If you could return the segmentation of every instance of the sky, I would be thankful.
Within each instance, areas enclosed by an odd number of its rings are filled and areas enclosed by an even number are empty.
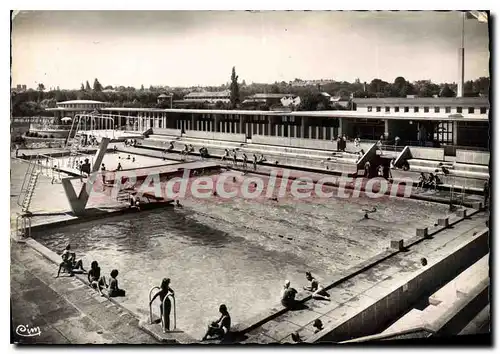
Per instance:
[[[276,11],[24,11],[17,14],[12,23],[12,87],[22,83],[34,88],[41,81],[47,88],[58,86],[62,89],[76,89],[87,80],[92,84],[96,77],[103,85],[146,86],[206,86],[227,83],[230,79],[231,69],[234,65],[240,81],[265,83],[303,79],[328,79],[353,82],[356,78],[368,82],[375,78],[393,82],[398,75],[410,81],[428,79],[437,82],[458,82],[458,49],[461,45],[462,15],[457,12],[421,12]],[[488,25],[474,20],[465,20],[465,80],[475,79],[481,76],[489,76],[489,50]]]

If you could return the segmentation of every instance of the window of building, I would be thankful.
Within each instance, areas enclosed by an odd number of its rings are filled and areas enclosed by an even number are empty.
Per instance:
[[[474,114],[474,107],[469,107],[468,110],[469,115],[470,114]]]
[[[424,113],[428,113],[429,111],[429,107],[424,107]]]
[[[456,108],[457,112],[458,113],[462,113],[462,107],[458,107]]]
[[[486,114],[487,110],[487,108],[485,107],[480,107],[480,113],[482,114]]]
[[[394,107],[394,110],[395,112],[399,112],[400,108],[398,107]]]
[[[439,113],[440,112],[440,108],[439,107],[435,107],[434,110],[435,113]]]
[[[372,112],[372,106],[368,106],[367,109],[368,112]]]
[[[376,112],[380,112],[381,111],[381,107],[376,107]]]
[[[390,112],[390,107],[385,107],[385,112]]]
[[[451,113],[451,107],[445,107],[445,113]]]
[[[407,113],[409,112],[409,107],[404,107],[404,112]]]
[[[419,111],[419,107],[414,107],[414,113],[418,113]]]

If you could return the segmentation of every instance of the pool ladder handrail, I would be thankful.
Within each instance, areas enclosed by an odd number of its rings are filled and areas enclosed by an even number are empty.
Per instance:
[[[172,298],[173,302],[173,315],[174,313],[173,330],[177,329],[176,328],[176,308],[175,297],[172,293],[168,293],[163,300],[162,304],[163,314],[164,315],[160,315],[161,317],[162,329],[165,334],[166,332],[165,323],[164,319],[165,313],[165,301],[170,297]],[[155,286],[153,287],[152,287],[149,293],[149,297],[150,319],[150,324],[153,324],[152,303],[151,304],[152,295],[153,291],[157,289],[157,290],[161,290],[159,286]]]

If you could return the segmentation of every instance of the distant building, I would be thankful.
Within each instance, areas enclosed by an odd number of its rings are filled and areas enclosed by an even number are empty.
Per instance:
[[[173,94],[163,94],[165,93],[161,94],[157,97],[157,103],[159,104],[166,103],[170,103],[170,107],[172,107],[172,104]]]
[[[220,92],[210,92],[206,91],[200,92],[192,92],[184,96],[182,101],[186,103],[190,102],[195,103],[195,102],[204,103],[218,103],[216,102],[229,103],[230,101],[230,90],[225,90]]]
[[[90,113],[101,109],[109,105],[107,102],[96,101],[90,100],[71,100],[69,101],[57,102],[55,108],[46,108],[46,111],[50,111],[53,112],[55,117],[58,118],[68,117],[73,118],[77,114]]]
[[[300,105],[300,99],[297,95],[286,93],[287,94],[279,93],[259,93],[248,97],[243,101],[243,104],[257,103],[258,104],[267,104],[268,106],[279,105],[284,107],[288,107],[292,105]]]
[[[17,92],[18,93],[27,91],[27,86],[25,85],[17,84],[15,88],[11,88],[12,93],[13,92]]]

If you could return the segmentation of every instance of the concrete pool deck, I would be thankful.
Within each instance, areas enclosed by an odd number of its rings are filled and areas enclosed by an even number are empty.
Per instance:
[[[110,302],[76,278],[71,278],[64,275],[58,278],[54,278],[58,267],[46,259],[32,248],[24,244],[11,242],[11,264],[10,268],[11,310],[13,333],[12,341],[17,344],[158,344],[159,342],[138,327],[138,319],[118,306]],[[41,335],[32,337],[24,337],[17,334],[15,329],[19,326],[38,327]]]

